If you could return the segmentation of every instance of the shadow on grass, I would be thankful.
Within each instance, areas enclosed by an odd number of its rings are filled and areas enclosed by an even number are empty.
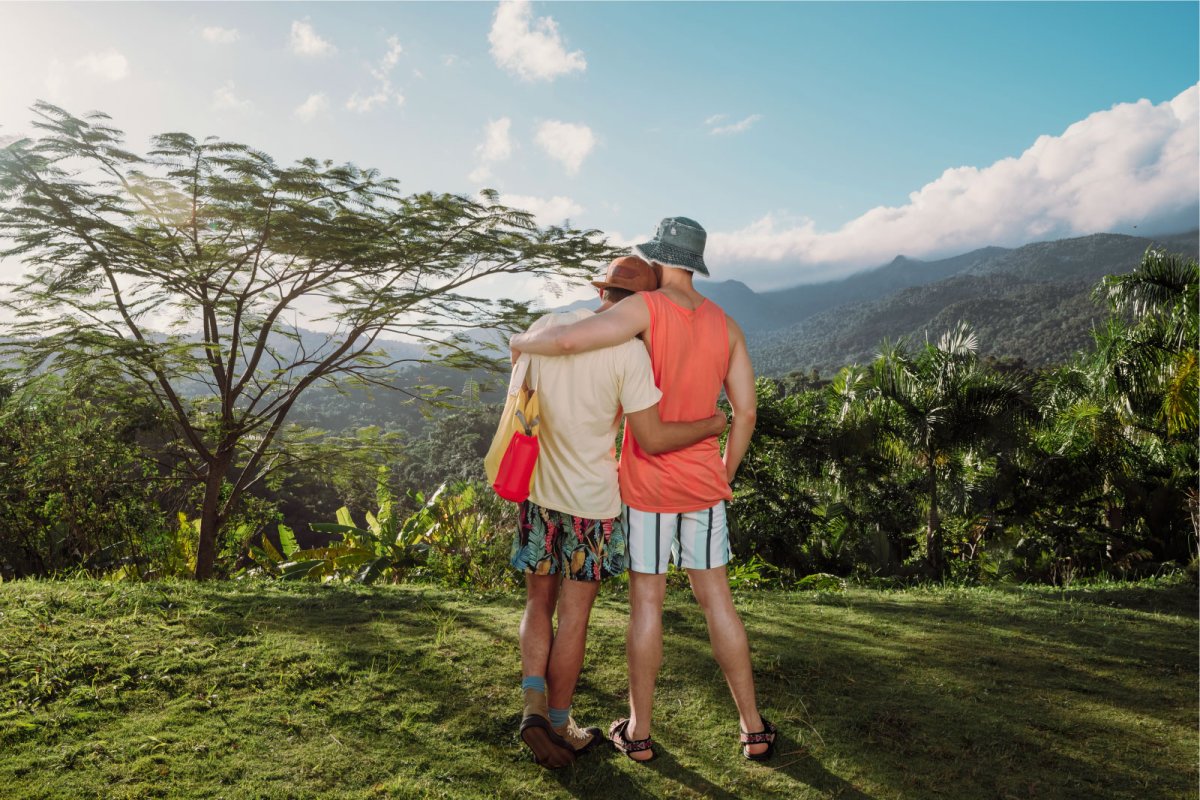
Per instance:
[[[759,706],[788,734],[801,735],[807,726],[821,743],[818,755],[834,754],[852,762],[854,771],[908,796],[926,796],[953,785],[957,797],[1033,796],[1144,797],[1195,797],[1191,772],[1180,765],[1195,762],[1179,735],[1194,724],[1194,709],[1180,708],[1180,698],[1195,684],[1194,624],[1189,638],[1174,617],[1141,617],[1116,624],[1102,617],[1084,619],[1053,599],[1032,598],[1026,607],[994,609],[943,601],[920,603],[857,599],[832,605],[844,610],[814,616],[808,608],[801,621],[780,613],[745,613],[755,657]],[[689,670],[694,681],[702,658],[712,662],[705,629],[694,619],[670,627],[663,675]],[[784,771],[795,780],[839,796],[865,796],[851,785],[831,775],[807,752]],[[705,692],[716,707],[733,707],[720,679],[690,684],[690,692]],[[1123,598],[1140,609],[1148,602],[1137,592]],[[1147,775],[1154,775],[1156,788],[1147,790]]]
[[[751,765],[707,739],[737,718],[711,651],[702,614],[688,596],[672,593],[664,617],[667,640],[657,703],[688,704],[688,722],[663,729],[680,756],[661,746],[655,763],[630,768],[612,751],[588,756],[570,770],[548,776],[528,762],[516,732],[517,623],[522,603],[517,595],[475,598],[415,587],[383,591],[331,586],[210,588],[136,589],[131,600],[149,632],[165,625],[164,639],[197,637],[221,645],[221,661],[196,660],[193,672],[172,671],[183,686],[199,686],[209,664],[245,698],[260,696],[296,720],[247,712],[237,735],[286,742],[301,726],[339,742],[328,753],[291,748],[289,759],[327,758],[330,775],[341,761],[339,737],[364,747],[353,784],[444,788],[421,777],[452,764],[462,785],[502,793],[526,786],[579,797],[742,796],[927,797],[1194,797],[1194,742],[1195,620],[1184,592],[1120,588],[1018,593],[928,596],[859,594],[825,599],[762,595],[744,602],[761,708],[782,730],[780,750],[772,763]],[[590,714],[624,708],[623,601],[599,603],[577,701]],[[263,697],[258,684],[287,673],[288,687]],[[267,638],[248,669],[236,651]],[[124,671],[137,678],[147,668],[130,660]],[[83,598],[71,612],[85,618],[92,610]],[[1095,605],[1137,611],[1110,613]]]
[[[1047,591],[1037,593],[1038,602],[1057,601],[1065,600],[1122,609],[1174,616],[1194,620],[1200,610],[1200,599],[1194,582],[1170,586],[1136,585],[1112,587],[1073,587],[1054,592]],[[1031,592],[1014,587],[1002,590],[1028,597]]]

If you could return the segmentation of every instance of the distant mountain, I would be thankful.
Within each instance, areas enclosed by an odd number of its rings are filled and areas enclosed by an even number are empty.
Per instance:
[[[789,326],[834,307],[876,299],[905,288],[925,285],[965,271],[1008,252],[1004,248],[990,247],[945,259],[927,262],[900,256],[888,264],[861,272],[840,280],[806,285],[757,294],[738,281],[712,282],[697,282],[699,290],[723,308],[747,331],[767,331]]]
[[[1147,248],[1155,244],[1196,258],[1198,250],[1198,231],[1155,239],[1105,234],[1026,245],[1015,249],[989,248],[937,262],[922,263],[900,258],[872,273],[882,281],[898,281],[918,275],[943,277],[902,288],[829,306],[817,313],[796,317],[791,325],[769,329],[757,326],[747,328],[751,353],[760,374],[776,374],[816,368],[827,374],[849,363],[871,361],[881,341],[907,337],[915,342],[933,338],[961,319],[975,327],[983,355],[1018,357],[1035,366],[1060,362],[1091,343],[1090,330],[1106,317],[1106,310],[1091,300],[1091,291],[1104,275],[1131,272]],[[837,296],[836,287],[844,292],[856,276],[841,282],[763,294],[766,303],[774,308],[780,295],[823,289],[827,297]]]

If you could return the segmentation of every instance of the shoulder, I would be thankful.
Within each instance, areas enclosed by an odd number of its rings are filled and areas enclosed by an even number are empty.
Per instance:
[[[571,312],[553,312],[547,313],[537,319],[527,330],[531,332],[546,328],[567,325],[590,317],[595,313],[584,309],[579,309]]]
[[[731,344],[739,342],[744,342],[745,338],[743,330],[733,317],[723,312],[725,321],[729,336],[729,340]]]
[[[613,315],[609,319],[621,319],[623,327],[631,329],[631,336],[642,332],[649,323],[651,314],[650,307],[658,299],[652,298],[653,292],[642,292],[630,296],[622,300],[601,314],[601,316]]]

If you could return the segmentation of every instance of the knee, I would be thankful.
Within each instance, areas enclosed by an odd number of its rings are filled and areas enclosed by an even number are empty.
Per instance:
[[[549,619],[553,617],[556,605],[556,597],[553,593],[537,592],[530,592],[526,599],[525,613],[527,617],[532,617]]]
[[[694,598],[706,615],[714,613],[728,613],[733,611],[732,598],[727,584],[719,585],[711,585],[707,584],[699,585],[694,581],[692,587]]]

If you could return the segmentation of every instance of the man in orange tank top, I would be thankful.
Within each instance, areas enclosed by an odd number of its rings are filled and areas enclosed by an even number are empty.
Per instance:
[[[713,653],[724,674],[738,711],[743,755],[758,761],[773,755],[777,729],[758,713],[746,631],[733,605],[725,568],[730,556],[725,510],[731,483],[752,437],[756,412],[755,380],[743,333],[736,322],[694,288],[693,273],[710,274],[702,257],[707,234],[699,224],[685,216],[663,219],[653,240],[633,248],[638,255],[661,269],[661,289],[625,298],[606,313],[569,325],[518,335],[511,340],[514,350],[541,355],[564,355],[617,345],[641,334],[649,353],[656,383],[663,394],[659,412],[663,421],[691,421],[712,415],[723,387],[734,413],[723,455],[716,436],[668,454],[649,454],[627,427],[619,473],[629,547],[631,617],[626,639],[630,679],[630,717],[613,722],[609,735],[616,747],[639,762],[652,758],[651,722],[653,693],[662,658],[662,614],[668,559],[686,569],[695,595],[705,615]]]

